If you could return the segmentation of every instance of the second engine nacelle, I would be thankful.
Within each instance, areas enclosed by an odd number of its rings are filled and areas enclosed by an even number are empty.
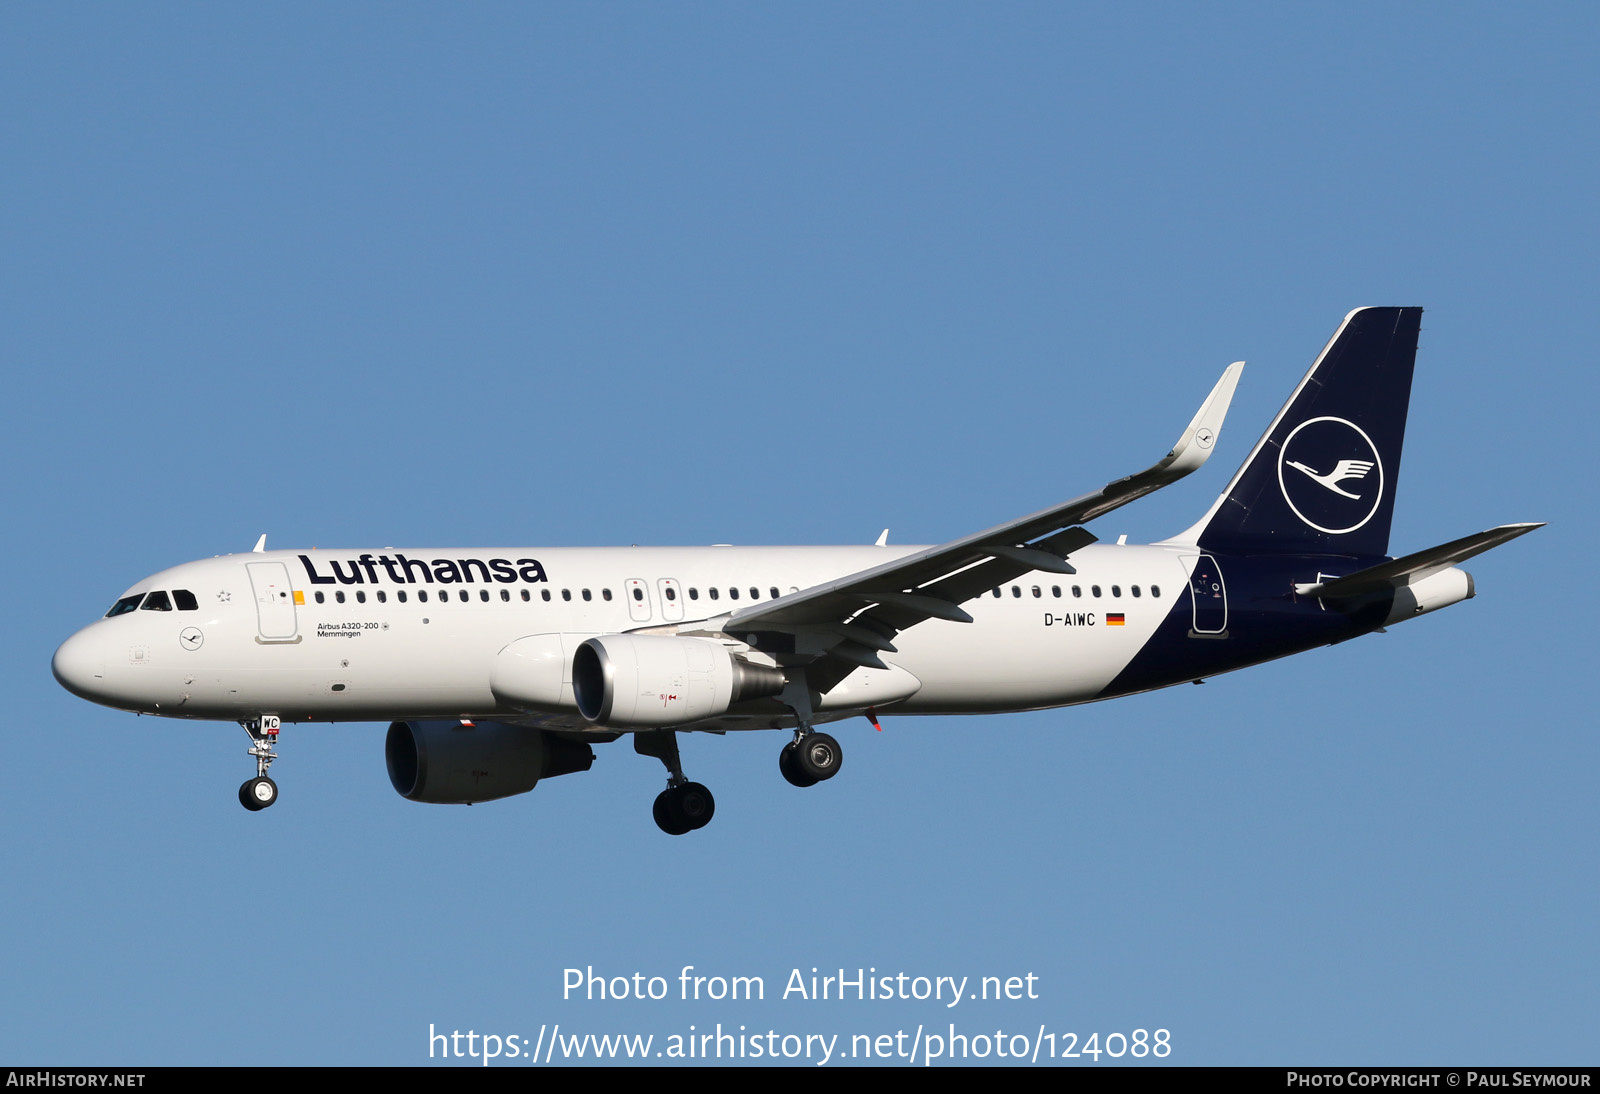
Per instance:
[[[391,783],[401,796],[414,801],[441,804],[466,804],[493,800],[531,791],[540,779],[589,769],[594,759],[590,746],[535,729],[483,721],[467,723],[457,720],[396,722],[390,725],[385,744],[385,757]]]
[[[787,682],[779,669],[738,659],[723,645],[702,639],[667,636],[614,634],[594,637],[580,644],[573,657],[572,685],[579,712],[590,723],[620,728],[665,728],[719,715],[737,702],[779,695]]]

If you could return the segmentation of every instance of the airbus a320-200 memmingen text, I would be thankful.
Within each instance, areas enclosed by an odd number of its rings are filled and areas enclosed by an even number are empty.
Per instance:
[[[1230,365],[1169,454],[1150,468],[1067,502],[937,546],[698,548],[308,550],[256,551],[183,564],[137,582],[98,620],[71,636],[53,656],[54,676],[74,694],[121,710],[172,717],[237,721],[248,731],[257,768],[238,795],[249,810],[271,806],[279,792],[269,773],[282,723],[387,720],[387,770],[397,792],[414,801],[471,804],[531,791],[539,780],[589,769],[595,745],[629,735],[637,752],[660,759],[669,775],[653,811],[660,828],[677,835],[705,826],[715,810],[711,792],[682,773],[679,732],[775,729],[790,734],[778,757],[783,778],[804,788],[837,775],[841,744],[817,726],[855,716],[996,713],[1082,704],[1194,680],[1365,634],[1472,597],[1473,579],[1455,564],[1541,525],[1509,524],[1396,558],[1387,550],[1422,309],[1366,308],[1351,311],[1220,497],[1190,529],[1153,545],[1100,544],[1083,524],[1195,471],[1212,452],[1243,364]]]

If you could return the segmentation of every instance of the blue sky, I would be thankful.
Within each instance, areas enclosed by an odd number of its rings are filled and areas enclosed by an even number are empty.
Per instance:
[[[1597,754],[1588,691],[1594,662],[1593,310],[1596,297],[1596,16],[1589,6],[524,5],[10,5],[0,12],[0,349],[6,362],[4,547],[22,614],[2,638],[12,709],[0,825],[0,1060],[16,1063],[427,1063],[429,1026],[534,1038],[540,1027],[667,1036],[716,1026],[849,1036],[936,1027],[1087,1034],[1166,1028],[1180,1063],[1595,1063]],[[690,839],[662,837],[648,818],[661,768],[616,744],[586,773],[473,809],[416,806],[389,789],[377,724],[285,730],[276,808],[247,815],[234,792],[251,768],[237,727],[135,719],[73,699],[48,674],[53,647],[143,575],[187,559],[272,546],[872,542],[940,542],[1085,491],[1160,457],[1226,362],[1249,360],[1217,458],[1192,479],[1095,523],[1101,538],[1160,539],[1202,512],[1348,309],[1419,303],[1426,311],[1392,543],[1406,552],[1508,521],[1549,520],[1550,527],[1473,562],[1478,599],[1382,635],[1184,688],[1084,708],[1002,717],[846,723],[844,774],[806,793],[780,781],[776,734],[686,740],[685,763],[718,797],[717,821]],[[777,999],[793,968],[1038,978],[1039,999],[965,1006]],[[761,1003],[563,1001],[564,968],[676,978],[682,966],[767,981]]]

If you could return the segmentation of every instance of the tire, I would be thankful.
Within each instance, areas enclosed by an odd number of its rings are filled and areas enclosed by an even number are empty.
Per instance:
[[[799,770],[796,755],[796,747],[794,741],[784,746],[780,752],[779,761],[779,767],[784,779],[794,786],[803,788],[815,785],[818,780],[803,773]]]
[[[794,760],[797,771],[816,781],[824,781],[836,775],[842,765],[842,750],[836,740],[828,734],[814,732],[803,737],[795,746]]]
[[[276,802],[278,795],[278,789],[274,781],[267,777],[260,777],[247,781],[241,789],[241,795],[246,796],[251,800],[246,803],[246,808],[261,810],[267,808]]]
[[[714,797],[704,785],[692,782],[676,787],[674,805],[677,813],[688,826],[688,830],[697,830],[706,826],[712,819],[715,809]]]
[[[652,808],[652,814],[656,824],[665,833],[671,835],[685,835],[690,829],[684,818],[675,807],[673,791],[669,789],[661,792],[654,801]]]

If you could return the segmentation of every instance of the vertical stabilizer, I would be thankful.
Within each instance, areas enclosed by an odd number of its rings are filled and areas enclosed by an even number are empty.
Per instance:
[[[1379,307],[1351,311],[1217,502],[1199,523],[1173,540],[1228,553],[1283,551],[1368,556],[1386,555],[1398,476],[1422,309]]]

